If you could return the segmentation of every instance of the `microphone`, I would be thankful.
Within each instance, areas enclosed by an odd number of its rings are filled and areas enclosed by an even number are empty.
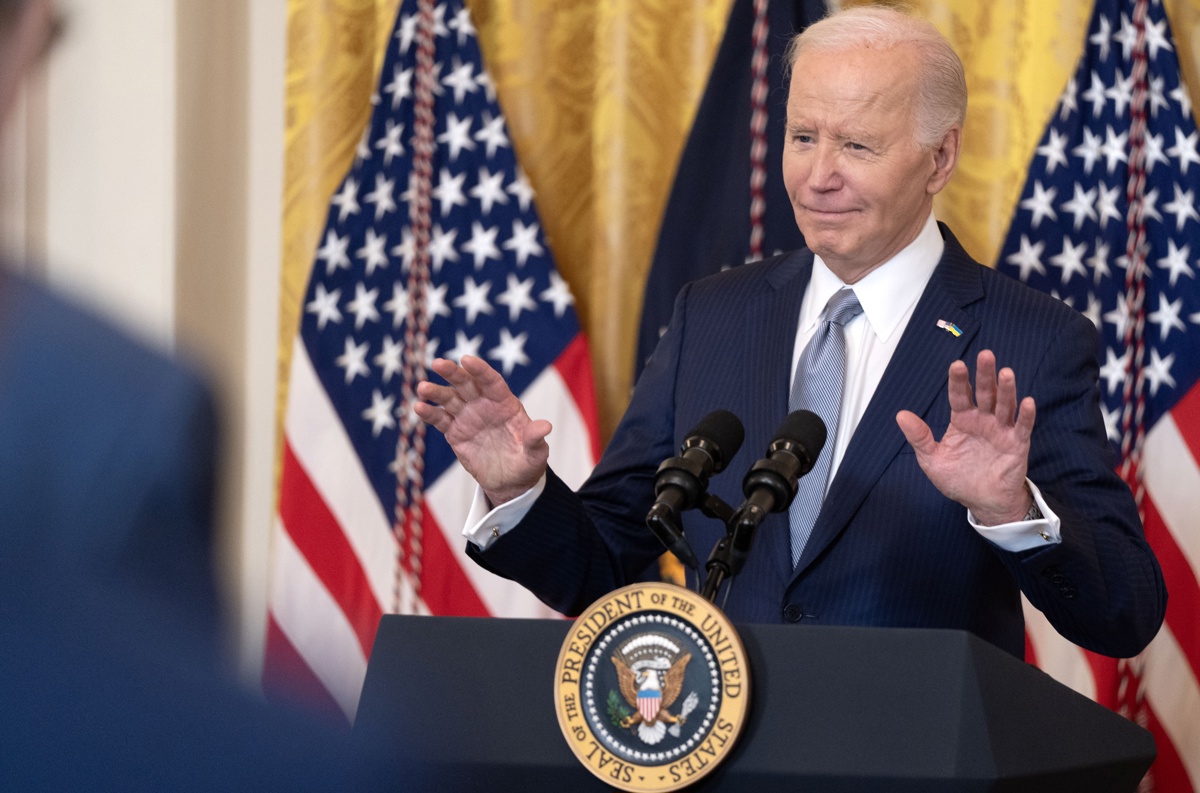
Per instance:
[[[708,478],[712,474],[721,472],[739,449],[744,439],[744,429],[739,419],[727,410],[716,410],[704,417],[688,434],[682,445],[679,456],[666,459],[656,471],[655,489],[656,501],[646,517],[646,524],[666,547],[691,569],[698,569],[698,560],[678,527],[678,517],[681,512],[698,506],[706,496]]]
[[[756,462],[747,473],[743,481],[743,489],[746,499],[738,509],[732,523],[736,527],[731,541],[730,561],[733,575],[739,572],[749,553],[753,532],[769,513],[786,511],[797,494],[798,479],[811,470],[826,441],[827,430],[821,418],[808,410],[798,410],[789,414],[777,430],[766,457]]]

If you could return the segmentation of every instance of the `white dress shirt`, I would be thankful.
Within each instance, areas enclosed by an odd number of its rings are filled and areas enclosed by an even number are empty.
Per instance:
[[[852,288],[864,310],[845,325],[846,369],[841,410],[835,438],[831,439],[833,455],[829,478],[831,482],[856,427],[863,416],[919,300],[943,255],[944,243],[932,212],[916,239],[897,254],[848,288],[819,257],[815,257],[811,279],[802,300],[788,383],[790,389],[801,354],[817,330],[829,298],[840,289]],[[478,487],[462,534],[483,550],[522,520],[545,487],[545,476],[532,489],[513,500],[493,509]],[[1027,480],[1030,490],[1043,518],[988,527],[979,525],[968,510],[968,522],[979,534],[1007,551],[1020,551],[1060,542],[1060,521],[1045,503],[1037,487]]]

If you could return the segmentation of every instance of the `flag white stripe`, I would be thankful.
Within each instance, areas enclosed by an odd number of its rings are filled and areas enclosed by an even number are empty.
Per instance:
[[[331,596],[292,541],[280,522],[275,521],[273,535],[273,548],[275,567],[273,571],[271,609],[277,625],[351,721],[355,715],[368,661],[361,651],[357,636],[338,604]]]
[[[1165,624],[1144,654],[1145,663],[1143,681],[1146,699],[1175,748],[1195,790],[1200,790],[1200,687],[1190,665],[1169,628]]]
[[[1167,414],[1161,418],[1147,434],[1142,464],[1145,485],[1159,513],[1194,573],[1200,570],[1200,496],[1200,469],[1171,415]]]
[[[1096,684],[1084,651],[1060,635],[1050,624],[1043,614],[1039,611],[1023,596],[1022,600],[1026,623],[1026,630],[1035,654],[1038,667],[1061,683],[1092,699],[1096,700]]]
[[[385,613],[392,608],[396,555],[396,549],[391,522],[385,514],[335,411],[314,370],[304,345],[297,339],[293,349],[286,424],[287,438],[297,458],[308,472],[311,482],[340,526],[364,571],[375,598]]]

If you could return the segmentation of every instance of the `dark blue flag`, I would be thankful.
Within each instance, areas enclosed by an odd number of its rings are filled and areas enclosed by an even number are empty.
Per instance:
[[[756,21],[755,0],[735,0],[710,78],[679,165],[661,227],[657,248],[646,286],[635,368],[638,375],[670,319],[674,298],[686,282],[780,251],[793,249],[803,244],[782,180],[781,159],[786,121],[787,87],[784,54],[793,35],[826,13],[823,0],[776,0],[762,3],[766,12]],[[756,49],[759,57],[760,106],[765,112],[765,124],[759,127],[766,146],[761,158],[762,188],[751,191]],[[761,235],[752,246],[752,191],[762,198],[759,226]]]

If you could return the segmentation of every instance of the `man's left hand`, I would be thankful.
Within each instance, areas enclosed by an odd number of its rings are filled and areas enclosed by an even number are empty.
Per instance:
[[[967,365],[960,360],[950,365],[948,387],[951,416],[950,424],[940,442],[936,441],[927,424],[915,414],[906,410],[896,414],[897,423],[916,454],[918,463],[932,483],[945,496],[967,507],[980,525],[993,526],[1022,520],[1033,502],[1025,483],[1031,434],[1035,419],[1035,403],[1032,397],[1025,397],[1018,408],[1014,373],[1007,367],[997,373],[995,355],[989,350],[984,350],[977,356],[976,385],[973,395]]]

